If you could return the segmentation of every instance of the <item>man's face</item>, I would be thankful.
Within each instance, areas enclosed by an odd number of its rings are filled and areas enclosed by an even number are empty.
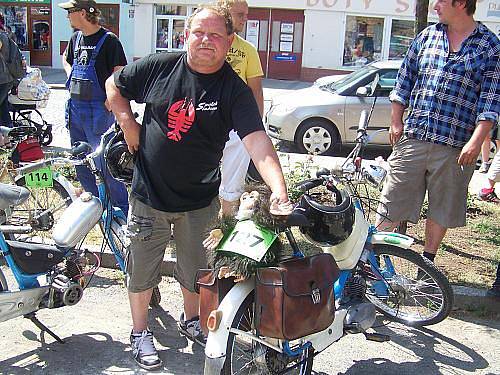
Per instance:
[[[69,19],[70,25],[72,28],[81,29],[82,22],[84,22],[85,18],[85,10],[75,8],[71,9],[67,9],[67,18]]]
[[[223,64],[227,53],[233,39],[233,34],[228,36],[224,19],[220,16],[209,10],[202,10],[192,21],[190,29],[187,31],[188,63],[191,68],[201,73],[211,73],[217,71]]]
[[[248,7],[247,3],[243,2],[238,2],[240,3],[236,3],[230,8],[230,12],[232,19],[235,32],[241,32],[244,30],[245,24],[248,18]]]
[[[458,13],[461,7],[463,7],[464,3],[457,1],[454,5],[452,0],[437,0],[435,3],[434,8],[439,18],[439,22],[444,24],[448,24]]]

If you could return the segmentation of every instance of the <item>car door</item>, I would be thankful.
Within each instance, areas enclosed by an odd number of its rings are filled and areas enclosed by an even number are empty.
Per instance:
[[[373,134],[373,139],[372,137],[369,143],[383,145],[389,145],[389,141],[388,130],[390,125],[391,105],[389,98],[389,94],[394,86],[397,70],[393,69],[382,69],[378,71],[379,77],[379,87],[374,96],[362,97],[356,95],[356,91],[359,87],[371,85],[377,73],[374,73],[365,79],[361,81],[346,94],[345,119],[345,134],[344,143],[351,143],[355,141],[356,137],[356,131],[358,127],[360,115],[362,110],[369,110],[376,96],[376,103],[368,127],[369,134]],[[380,132],[374,134],[375,130]]]

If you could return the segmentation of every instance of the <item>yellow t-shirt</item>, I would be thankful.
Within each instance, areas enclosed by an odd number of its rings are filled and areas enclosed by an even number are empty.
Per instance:
[[[255,47],[250,43],[236,34],[231,46],[227,54],[226,59],[233,69],[246,84],[248,78],[263,76],[263,72],[258,53]]]

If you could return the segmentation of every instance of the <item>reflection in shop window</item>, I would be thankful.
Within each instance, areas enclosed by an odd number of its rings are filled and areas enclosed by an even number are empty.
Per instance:
[[[169,19],[160,19],[158,20],[157,21],[157,30],[156,47],[159,48],[164,49],[168,48],[169,23]]]
[[[0,12],[4,13],[6,30],[13,39],[18,45],[21,49],[26,50],[28,49],[27,22],[27,6],[4,6],[0,5]]]
[[[414,21],[404,20],[393,20],[392,23],[390,44],[389,51],[389,58],[400,58],[404,57],[413,39],[414,35]]]
[[[382,39],[384,23],[382,18],[351,16],[346,16],[346,31],[344,47],[343,61],[343,65],[352,66],[362,66],[381,58]]]
[[[172,44],[172,48],[175,49],[183,49],[184,47],[185,38],[184,29],[185,21],[183,20],[173,20],[173,27]]]
[[[33,50],[45,50],[49,49],[50,43],[50,32],[49,23],[46,21],[33,20],[32,26],[33,40]]]

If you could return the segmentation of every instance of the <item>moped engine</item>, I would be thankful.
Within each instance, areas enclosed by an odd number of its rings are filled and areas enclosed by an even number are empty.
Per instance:
[[[82,286],[78,283],[71,280],[66,276],[62,274],[58,274],[52,281],[51,285],[51,289],[49,293],[49,308],[52,308],[64,306],[70,306],[74,305],[80,301],[83,295],[83,290]]]
[[[66,260],[64,267],[56,269],[49,277],[50,290],[47,297],[46,307],[51,308],[56,308],[64,306],[70,306],[74,305],[80,301],[83,295],[83,288],[85,284],[85,278],[83,274],[88,265],[87,259],[79,254],[74,253],[74,256]]]

